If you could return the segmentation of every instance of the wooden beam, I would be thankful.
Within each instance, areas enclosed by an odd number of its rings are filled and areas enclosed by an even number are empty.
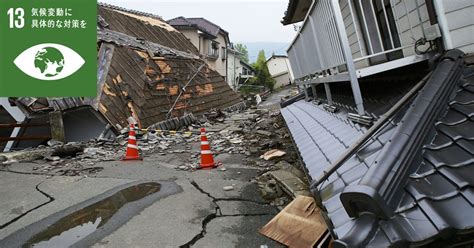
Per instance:
[[[65,142],[65,136],[63,120],[62,112],[58,111],[53,112],[49,113],[49,121],[51,129],[51,135],[52,139],[63,142]]]

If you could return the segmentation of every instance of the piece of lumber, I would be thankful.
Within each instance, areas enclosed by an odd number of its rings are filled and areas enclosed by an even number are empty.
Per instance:
[[[305,196],[299,195],[268,223],[259,230],[260,233],[289,247],[296,247],[301,248],[310,247],[314,247],[318,242],[327,232],[327,228],[323,218],[313,198]]]

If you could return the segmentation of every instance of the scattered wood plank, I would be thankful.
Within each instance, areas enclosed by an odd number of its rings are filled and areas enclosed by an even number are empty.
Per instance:
[[[327,227],[313,198],[302,195],[298,196],[286,207],[268,223],[259,230],[260,233],[289,247],[299,247],[297,248],[313,247],[318,244],[318,242],[327,232]]]

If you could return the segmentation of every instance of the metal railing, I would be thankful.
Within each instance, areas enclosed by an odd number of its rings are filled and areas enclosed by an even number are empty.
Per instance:
[[[288,51],[290,62],[294,70],[295,78],[298,79],[308,75],[345,64],[341,43],[339,41],[340,37],[337,30],[335,17],[332,10],[331,4],[331,0],[319,0],[316,5],[314,2],[312,8],[307,16],[303,25]]]
[[[349,48],[351,52],[351,61],[357,62],[406,49],[414,46],[417,39],[425,37],[424,29],[419,27],[423,23],[421,11],[426,11],[426,6],[420,6],[417,0],[320,0],[314,2],[300,30],[287,51],[296,79],[321,74],[325,71],[333,69],[332,73],[345,72],[347,68],[336,68],[347,63],[344,54],[344,48],[341,41],[341,37],[349,40]],[[337,27],[336,12],[341,13],[347,37],[342,36]],[[335,4],[338,8],[334,8]]]
[[[349,8],[351,17],[355,23],[356,18],[359,20],[359,28],[355,28],[355,34],[357,38],[357,42],[360,52],[354,59],[355,62],[398,51],[415,46],[417,38],[425,37],[424,29],[420,27],[421,33],[415,30],[416,27],[423,23],[421,12],[422,6],[420,6],[416,0],[373,0],[369,1],[363,0],[358,0],[354,2],[350,0],[344,0]],[[375,27],[375,31],[376,36],[369,34],[370,26]],[[409,33],[408,39],[404,38],[403,33]],[[356,13],[356,7],[361,15],[357,18]],[[415,20],[411,20],[409,17],[413,13]],[[412,5],[415,9],[410,9],[407,5]],[[400,22],[404,22],[404,25],[400,25]],[[366,47],[362,47],[365,43]]]
[[[415,46],[417,40],[425,37],[422,23],[428,21],[427,15],[423,16],[421,12],[427,12],[426,6],[420,5],[417,0],[314,0],[300,30],[291,44],[287,51],[297,84],[303,85],[341,81],[350,81],[353,91],[359,114],[364,114],[363,106],[357,79],[359,74],[355,71],[375,65],[379,65],[414,55],[414,50],[407,49]],[[388,70],[394,68],[398,65],[394,64],[381,69]]]

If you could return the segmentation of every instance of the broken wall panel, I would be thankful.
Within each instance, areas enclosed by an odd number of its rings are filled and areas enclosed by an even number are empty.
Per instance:
[[[65,141],[70,142],[74,141],[77,142],[88,141],[96,138],[100,136],[107,128],[107,124],[101,115],[99,114],[93,109],[89,107],[82,107],[67,112],[63,114],[63,119],[65,135]]]

